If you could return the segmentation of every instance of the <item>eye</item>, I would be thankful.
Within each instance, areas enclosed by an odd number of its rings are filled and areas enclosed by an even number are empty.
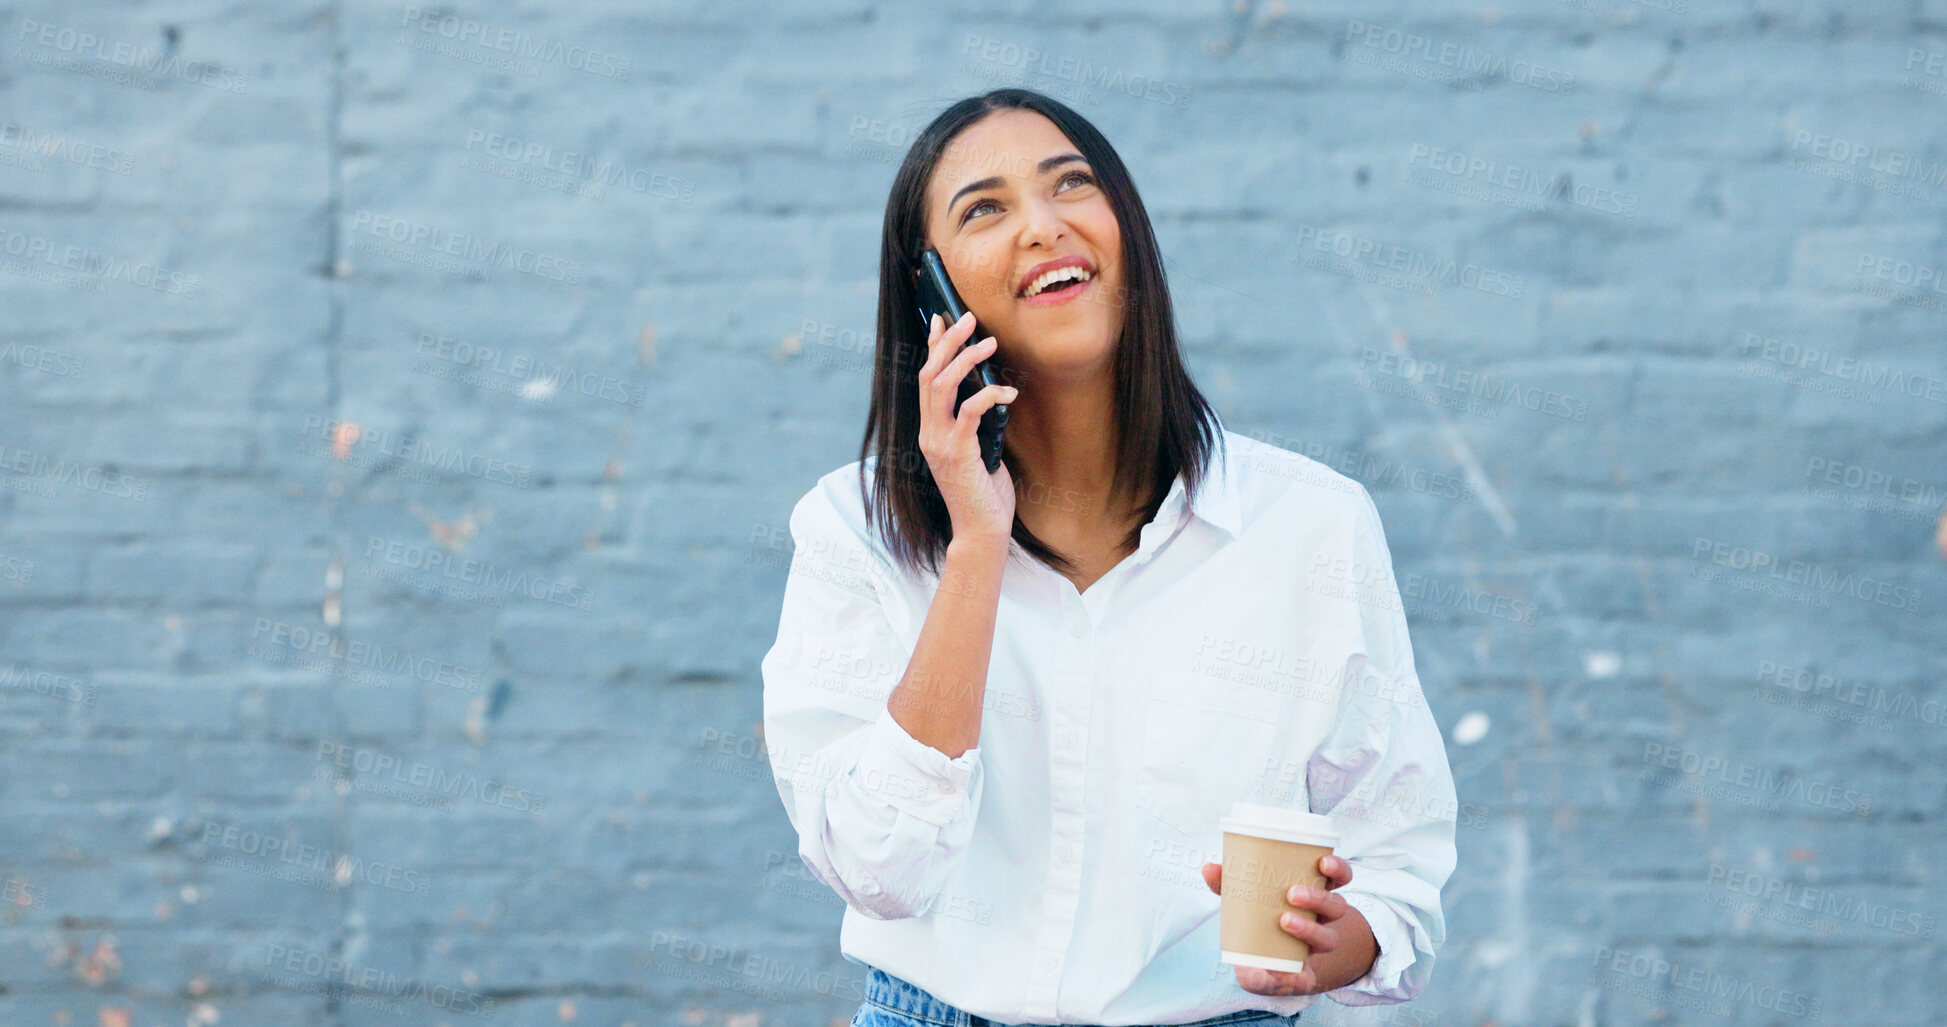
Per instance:
[[[1060,181],[1065,183],[1071,179],[1077,179],[1083,184],[1096,184],[1095,178],[1089,173],[1085,171],[1077,170],[1064,175]]]
[[[963,224],[972,217],[975,212],[984,206],[996,202],[990,199],[981,199],[970,205],[963,211],[962,220]]]
[[[1074,180],[1083,185],[1097,185],[1096,179],[1087,171],[1073,170],[1062,176],[1058,181],[1058,186]],[[986,205],[996,203],[991,198],[981,199],[970,205],[963,211],[961,224],[972,218],[976,212]]]

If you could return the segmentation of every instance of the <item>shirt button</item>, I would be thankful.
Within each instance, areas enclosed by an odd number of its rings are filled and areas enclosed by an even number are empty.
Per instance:
[[[1084,637],[1087,632],[1087,627],[1085,623],[1078,621],[1071,626],[1070,631],[1071,636],[1078,639]]]
[[[1074,862],[1074,849],[1070,846],[1065,845],[1061,847],[1059,857],[1061,862],[1065,864]]]
[[[1042,969],[1051,971],[1056,967],[1057,959],[1053,954],[1044,954],[1040,959],[1040,965]]]
[[[939,784],[939,789],[942,793],[951,794],[954,790],[954,785],[948,781],[941,781]]]

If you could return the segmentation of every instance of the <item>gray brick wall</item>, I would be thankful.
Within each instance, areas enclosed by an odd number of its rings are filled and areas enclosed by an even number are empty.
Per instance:
[[[1594,0],[1475,3],[708,4],[84,3],[0,3],[0,881],[0,1023],[842,1025],[862,983],[836,949],[841,904],[801,867],[761,749],[758,662],[775,629],[795,498],[854,453],[866,406],[879,215],[904,145],[945,102],[1004,83],[1044,89],[1095,120],[1131,165],[1161,236],[1192,368],[1232,428],[1310,455],[1368,484],[1385,518],[1426,691],[1445,730],[1462,800],[1460,867],[1445,891],[1451,932],[1431,988],[1411,1007],[1308,1014],[1327,1024],[1942,1023],[1943,591],[1935,527],[1947,486],[1942,215],[1947,209],[1947,4]]]

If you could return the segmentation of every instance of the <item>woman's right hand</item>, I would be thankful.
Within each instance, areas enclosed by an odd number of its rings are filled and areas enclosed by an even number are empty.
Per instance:
[[[950,513],[953,539],[986,537],[1005,541],[1011,537],[1015,506],[1014,483],[1004,461],[990,474],[984,466],[976,433],[982,414],[996,404],[1011,402],[1017,394],[1015,387],[996,384],[982,388],[962,402],[957,417],[952,410],[961,382],[977,363],[991,356],[997,344],[992,337],[961,350],[976,321],[970,312],[949,326],[936,314],[929,325],[928,357],[918,376],[921,421],[918,444]]]

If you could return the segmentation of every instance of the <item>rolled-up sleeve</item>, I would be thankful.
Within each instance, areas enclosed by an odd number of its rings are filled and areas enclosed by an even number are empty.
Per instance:
[[[827,493],[831,479],[819,483],[796,504],[789,523],[795,551],[785,587],[777,639],[762,661],[764,737],[779,794],[799,839],[799,854],[809,869],[863,915],[882,920],[921,916],[938,896],[971,841],[982,778],[978,747],[954,758],[913,738],[887,711],[887,699],[905,672],[911,654],[894,631],[879,598],[888,573]]]
[[[1353,880],[1337,892],[1369,922],[1380,952],[1368,975],[1326,994],[1344,1006],[1407,1002],[1424,990],[1446,930],[1439,893],[1456,865],[1455,829],[1459,810],[1443,740],[1417,680],[1406,622],[1377,508],[1362,486],[1357,492],[1351,536],[1359,643],[1346,662],[1335,724],[1306,767],[1313,811],[1330,815],[1342,834],[1337,853],[1353,867]]]

